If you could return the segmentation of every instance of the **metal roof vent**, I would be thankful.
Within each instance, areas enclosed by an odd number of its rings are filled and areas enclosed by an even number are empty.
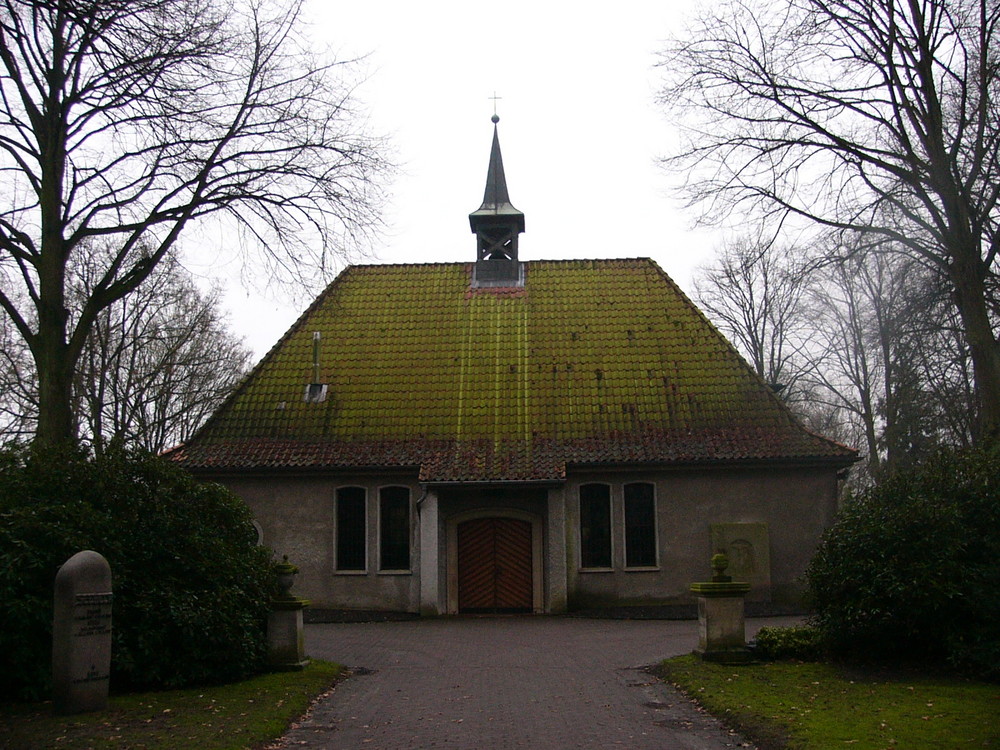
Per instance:
[[[304,401],[308,403],[321,403],[326,400],[328,392],[328,384],[311,383],[305,386]]]
[[[328,384],[319,383],[320,359],[320,349],[321,333],[318,331],[313,331],[313,382],[306,385],[303,400],[307,403],[322,403],[327,399],[328,391]]]

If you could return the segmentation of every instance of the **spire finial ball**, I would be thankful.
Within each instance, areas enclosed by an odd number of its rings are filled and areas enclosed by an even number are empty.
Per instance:
[[[500,117],[496,114],[495,114],[491,117],[491,121],[495,124],[498,124]]]

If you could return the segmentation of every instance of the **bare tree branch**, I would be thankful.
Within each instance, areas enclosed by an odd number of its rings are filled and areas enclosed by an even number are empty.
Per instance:
[[[354,105],[345,65],[315,57],[300,35],[302,0],[0,0],[0,177],[6,190],[0,217],[0,264],[19,263],[20,275],[3,274],[5,308],[14,320],[33,320],[31,333],[21,328],[39,376],[39,439],[57,441],[72,436],[71,375],[101,312],[136,291],[173,252],[191,223],[215,215],[228,219],[257,241],[258,258],[269,272],[312,285],[352,241],[363,240],[379,221],[382,177],[390,171],[379,140],[366,134]],[[67,268],[95,244],[112,249],[79,305],[67,305]],[[15,295],[9,285],[19,280],[27,295]],[[15,307],[14,299],[30,305],[30,314]]]
[[[684,189],[691,203],[700,205],[707,220],[718,220],[734,212],[750,212],[765,220],[800,217],[825,227],[877,236],[936,266],[954,295],[974,367],[982,436],[1000,435],[1000,351],[989,314],[986,286],[1000,247],[1000,70],[997,59],[1000,2],[987,0],[732,0],[705,12],[689,39],[676,41],[665,50],[661,64],[668,78],[660,100],[681,114],[688,126],[688,144],[664,164],[688,175]]]
[[[99,452],[114,440],[156,452],[187,439],[221,403],[242,378],[249,366],[250,351],[227,331],[226,322],[219,310],[219,290],[201,293],[188,273],[173,258],[168,258],[152,273],[151,282],[98,313],[81,355],[74,378],[73,405],[85,439]],[[32,434],[38,413],[37,384],[27,347],[8,327],[6,319],[0,315],[0,339],[5,347],[0,362],[0,432],[15,437]],[[71,306],[83,304],[94,284],[93,275],[103,273],[105,249],[95,248],[70,270],[68,301]]]

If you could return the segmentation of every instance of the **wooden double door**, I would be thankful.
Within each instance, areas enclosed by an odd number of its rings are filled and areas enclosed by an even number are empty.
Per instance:
[[[512,518],[493,517],[474,519],[460,523],[457,528],[458,609],[463,613],[512,613],[531,612],[533,608],[533,562],[532,525],[528,521]]]

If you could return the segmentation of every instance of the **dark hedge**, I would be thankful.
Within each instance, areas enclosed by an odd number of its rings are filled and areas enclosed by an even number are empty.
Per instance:
[[[842,653],[871,657],[942,658],[974,675],[1000,678],[1000,451],[984,450],[942,453],[914,469],[891,476],[845,505],[835,525],[827,532],[806,574],[815,612],[814,621],[832,647]]]
[[[257,546],[249,510],[241,500],[219,485],[196,482],[188,473],[157,457],[114,449],[93,460],[74,451],[44,452],[29,448],[10,447],[0,450],[0,670],[4,675],[0,695],[28,699],[46,698],[50,689],[52,594],[56,570],[72,555],[85,548],[100,552],[110,562],[114,586],[112,689],[169,688],[242,679],[262,669],[266,650],[266,618],[273,577],[269,551]]]

